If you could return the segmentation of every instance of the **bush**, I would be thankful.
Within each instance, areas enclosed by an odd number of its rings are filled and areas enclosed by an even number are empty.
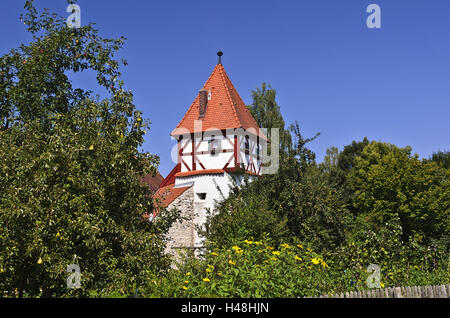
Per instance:
[[[293,245],[282,244],[275,248],[270,241],[253,241],[246,240],[230,248],[220,249],[208,252],[202,259],[198,260],[188,258],[184,264],[179,264],[179,269],[173,270],[163,278],[148,279],[148,285],[144,288],[143,295],[153,297],[275,297],[299,297],[317,295],[323,291],[326,273],[329,269],[327,264],[322,258],[307,247],[300,244]]]
[[[416,244],[405,244],[397,240],[395,234],[387,239],[388,232],[378,235],[371,233],[363,243],[350,243],[333,252],[319,255],[305,244],[298,242],[294,244],[281,244],[276,247],[270,239],[266,238],[260,241],[244,240],[229,248],[210,250],[199,259],[188,257],[163,277],[149,276],[144,287],[140,289],[141,295],[147,297],[204,297],[213,298],[217,297],[232,298],[278,298],[307,297],[369,289],[367,281],[372,272],[367,270],[370,263],[380,266],[380,287],[429,285],[450,283],[448,267],[448,254],[432,249],[425,249]]]

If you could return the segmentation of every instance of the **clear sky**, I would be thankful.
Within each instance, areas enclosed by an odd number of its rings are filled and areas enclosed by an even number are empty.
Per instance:
[[[170,151],[175,142],[168,136],[181,119],[217,63],[216,53],[220,48],[224,53],[222,64],[246,104],[251,104],[251,92],[263,82],[269,83],[277,92],[277,99],[287,124],[298,121],[304,135],[308,137],[320,132],[321,136],[309,145],[321,162],[328,147],[335,146],[341,149],[353,140],[360,140],[366,136],[371,140],[390,142],[402,147],[409,145],[423,158],[429,157],[433,151],[450,149],[450,0],[302,0],[290,1],[242,0],[202,1],[102,0],[78,0],[82,11],[81,24],[95,22],[104,37],[128,37],[122,56],[128,60],[129,66],[122,69],[126,87],[134,92],[136,105],[153,122],[143,149],[161,156],[160,172],[165,176],[175,165],[171,160]],[[25,0],[0,0],[0,55],[31,39],[19,19]],[[369,29],[366,24],[368,4],[377,3],[381,8],[381,29]],[[63,0],[36,0],[36,4],[66,17],[67,2]],[[74,82],[84,88],[93,88],[94,78],[77,77]]]

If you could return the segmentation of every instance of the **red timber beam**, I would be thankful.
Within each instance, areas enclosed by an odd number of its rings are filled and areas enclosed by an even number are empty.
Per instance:
[[[178,164],[183,164],[186,168],[188,171],[192,171],[191,170],[187,164],[184,160],[183,157],[184,151],[187,147],[189,143],[190,142],[186,142],[186,143],[182,148],[181,145],[181,141],[183,140],[183,136],[181,136],[179,137],[178,146]]]

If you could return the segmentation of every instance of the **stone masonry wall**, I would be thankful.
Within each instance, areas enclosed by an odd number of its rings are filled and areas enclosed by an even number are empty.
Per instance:
[[[193,248],[195,241],[195,227],[194,223],[195,219],[194,204],[194,191],[193,187],[188,189],[168,206],[168,210],[175,208],[181,211],[181,216],[189,219],[182,222],[177,222],[173,224],[169,231],[169,241],[165,252],[174,255],[179,251],[184,249],[182,248]]]

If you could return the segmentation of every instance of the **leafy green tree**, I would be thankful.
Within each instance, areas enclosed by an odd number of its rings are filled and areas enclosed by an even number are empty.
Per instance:
[[[411,156],[411,147],[399,148],[390,144],[378,142],[372,142],[365,147],[360,156],[355,158],[355,164],[349,176],[354,195],[353,204],[359,215],[375,229],[380,229],[387,222],[398,216],[403,230],[402,239],[405,240],[414,235],[427,241],[431,239],[439,239],[442,235],[450,232],[450,171],[444,169],[433,162],[429,163],[419,160],[417,155]]]
[[[65,19],[45,11],[39,16],[32,1],[26,1],[25,7],[27,12],[22,18],[33,36],[32,43],[22,45],[0,58],[0,239],[0,294],[37,296],[41,297],[87,295],[92,291],[100,293],[113,289],[125,294],[133,292],[149,272],[157,273],[165,270],[170,264],[164,253],[167,229],[177,215],[169,213],[152,224],[143,221],[141,215],[153,207],[149,189],[140,182],[142,176],[155,171],[159,160],[156,156],[138,151],[149,125],[134,105],[132,92],[125,90],[120,79],[119,64],[113,57],[123,45],[124,39],[103,39],[92,25],[71,29],[66,26]],[[103,99],[93,98],[93,92],[73,87],[68,74],[88,70],[97,77],[99,88],[103,87],[110,95]],[[81,289],[68,289],[66,283],[69,275],[66,271],[69,264],[79,264],[81,271]]]
[[[354,141],[350,144],[345,146],[341,152],[335,147],[328,148],[323,163],[319,164],[323,172],[329,177],[329,182],[336,190],[340,190],[344,195],[344,199],[350,208],[350,203],[352,194],[350,189],[348,189],[347,177],[349,172],[351,171],[354,165],[355,158],[359,156],[364,148],[369,142],[367,138],[364,138],[363,141]]]
[[[223,201],[219,204],[214,212],[208,214],[205,229],[200,233],[208,238],[208,243],[213,246],[230,247],[236,242],[241,241],[247,238],[261,239],[268,236],[278,243],[289,236],[289,231],[286,225],[286,221],[273,211],[269,205],[269,199],[266,194],[258,191],[258,187],[250,185],[247,181],[244,186],[246,188],[243,192],[238,187],[233,188],[231,194]]]
[[[430,159],[429,159],[425,161],[435,162],[439,165],[446,169],[450,169],[450,151],[438,151],[433,153]]]
[[[343,151],[339,153],[338,160],[337,164],[340,169],[347,172],[351,170],[354,166],[356,157],[360,156],[365,147],[370,143],[366,136],[362,141],[352,141],[352,143],[344,147]]]
[[[292,138],[289,130],[285,128],[285,122],[281,113],[280,108],[276,101],[276,91],[269,85],[265,83],[262,83],[261,88],[256,88],[252,93],[253,102],[248,107],[251,113],[261,128],[267,128],[268,137],[270,140],[270,128],[279,128],[280,144],[280,149],[282,154],[292,150]]]

